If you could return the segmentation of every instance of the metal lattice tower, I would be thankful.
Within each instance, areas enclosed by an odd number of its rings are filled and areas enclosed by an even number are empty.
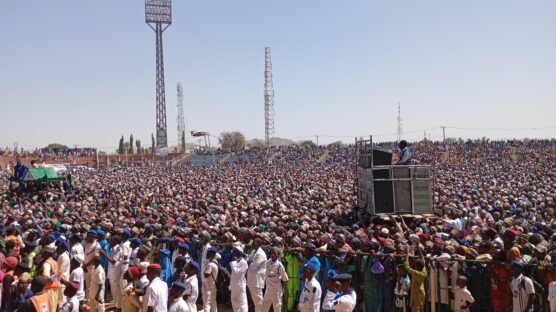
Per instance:
[[[171,0],[145,0],[145,22],[155,31],[156,37],[156,142],[157,154],[166,154],[168,145],[167,140],[166,103],[165,98],[164,68],[162,34],[172,23],[171,6]]]
[[[397,125],[397,140],[398,142],[401,140],[403,132],[402,129],[402,123],[401,112],[400,103],[398,103],[398,108]]]
[[[271,47],[265,47],[265,71],[264,75],[265,79],[264,90],[264,106],[265,128],[265,145],[268,146],[274,145],[274,115],[275,117],[274,108],[274,98],[273,81],[272,72],[271,51]]]
[[[185,127],[184,109],[183,104],[183,87],[181,82],[177,82],[177,101],[178,99],[177,105],[178,113],[177,120],[178,142],[178,146],[182,147],[181,146],[182,140],[183,135],[184,137]]]

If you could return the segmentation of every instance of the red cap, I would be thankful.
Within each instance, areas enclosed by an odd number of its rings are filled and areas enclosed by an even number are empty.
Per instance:
[[[18,262],[17,258],[10,256],[5,259],[4,262],[8,268],[13,269],[17,266]]]
[[[161,269],[161,268],[160,264],[154,263],[152,264],[151,264],[146,268],[149,269]]]
[[[139,267],[129,267],[129,269],[128,269],[131,275],[134,279],[139,278],[141,275],[141,271],[143,270]]]
[[[425,241],[430,239],[430,236],[428,234],[422,233],[418,235],[419,238],[425,240]]]
[[[513,229],[508,229],[504,232],[503,237],[506,238],[513,238],[519,234],[520,234],[520,231]]]

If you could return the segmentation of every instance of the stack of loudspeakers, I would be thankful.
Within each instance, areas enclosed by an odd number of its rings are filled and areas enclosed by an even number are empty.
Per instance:
[[[368,154],[367,159],[359,159],[359,165],[357,177],[358,199],[358,206],[365,209],[372,215],[381,214],[410,213],[431,213],[432,209],[432,203],[430,179],[430,167],[426,166],[395,166],[391,165],[392,154],[388,151],[376,149],[373,149],[372,158]],[[373,165],[371,170],[371,160]]]
[[[412,213],[412,202],[411,181],[407,180],[395,180],[398,179],[410,179],[411,175],[410,168],[406,167],[399,167],[393,166],[389,169],[378,169],[374,170],[374,185],[375,205],[374,214],[389,213]],[[380,181],[382,180],[390,180],[388,181]]]

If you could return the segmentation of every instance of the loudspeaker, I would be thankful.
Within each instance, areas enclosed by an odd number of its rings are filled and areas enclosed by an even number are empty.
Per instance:
[[[376,170],[377,169],[373,170],[373,179],[390,179],[390,170],[388,169],[382,169]]]
[[[374,186],[375,214],[382,213],[394,213],[395,211],[393,193],[393,183],[390,181],[375,181]]]
[[[373,165],[376,166],[387,165],[391,165],[392,163],[392,152],[387,150],[375,148],[373,150]]]
[[[412,198],[411,185],[411,181],[394,181],[395,207],[396,214],[400,212],[406,213],[412,213]]]

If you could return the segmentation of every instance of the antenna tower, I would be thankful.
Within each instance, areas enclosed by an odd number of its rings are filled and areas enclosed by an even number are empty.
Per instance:
[[[265,144],[268,148],[268,146],[274,145],[274,115],[275,117],[274,109],[274,98],[273,81],[272,72],[271,51],[271,47],[265,47],[265,70],[264,77],[265,75],[264,94],[264,106],[265,128]]]
[[[397,124],[397,140],[398,142],[401,140],[403,132],[402,129],[402,123],[401,112],[400,103],[398,103],[398,107]]]
[[[162,33],[172,24],[171,4],[171,0],[145,0],[145,21],[156,34],[156,155],[167,155],[167,132],[166,111],[165,94],[164,71]]]
[[[177,99],[178,101],[177,106],[178,112],[177,121],[178,141],[178,145],[181,149],[181,146],[183,138],[185,131],[185,120],[184,116],[183,99],[183,87],[181,82],[177,82]]]

